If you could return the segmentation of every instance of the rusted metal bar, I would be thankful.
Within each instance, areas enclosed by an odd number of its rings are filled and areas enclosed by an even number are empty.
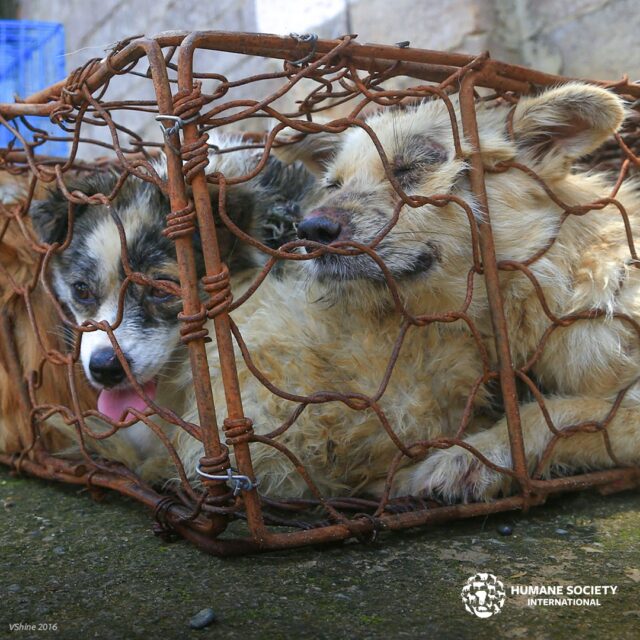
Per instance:
[[[460,68],[472,62],[475,56],[452,53],[446,53],[409,47],[403,48],[385,45],[362,45],[351,42],[346,53],[350,56],[356,67],[362,70],[380,70],[395,62],[407,63],[406,73],[425,80],[440,81],[446,68]],[[272,58],[293,59],[304,51],[304,46],[289,37],[249,33],[229,33],[212,31],[199,33],[199,48]],[[542,73],[524,67],[491,61],[491,67],[495,72],[485,76],[485,86],[506,90],[524,91],[531,85],[547,86],[572,80],[572,78]],[[144,39],[132,41],[113,55],[107,56],[86,80],[89,91],[94,91],[116,72],[121,70],[145,54]],[[42,91],[25,98],[22,105],[35,105],[59,99],[60,92],[65,85],[64,80]],[[182,31],[163,32],[152,38],[160,47],[178,47],[191,33]],[[317,40],[316,56],[320,56],[332,50],[338,44],[338,40]],[[640,97],[640,85],[627,82],[619,86],[620,91],[635,97]],[[17,115],[16,104],[0,104],[0,113],[9,117]],[[52,107],[46,106],[39,115],[47,115]]]
[[[243,425],[247,431],[251,428],[244,415],[237,373],[228,313],[228,305],[225,306],[225,295],[230,296],[229,274],[221,259],[208,186],[205,175],[205,162],[202,167],[191,177],[191,181],[197,217],[203,240],[202,246],[207,277],[213,283],[218,282],[222,285],[217,291],[222,306],[218,309],[213,317],[221,369],[225,391],[229,424]],[[181,92],[188,96],[192,93],[194,87],[192,74],[193,54],[198,44],[198,32],[185,38],[180,48],[178,63],[178,85]],[[255,488],[250,491],[242,491],[250,528],[255,538],[259,541],[265,534],[259,500]],[[236,459],[240,473],[248,477],[255,483],[255,474],[252,464],[247,440],[241,439],[234,447]],[[184,127],[185,146],[197,145],[199,138],[197,127],[194,123],[186,123]],[[213,438],[218,439],[217,424],[201,422],[204,429],[214,431]],[[206,456],[220,456],[220,447],[218,442],[211,452],[205,449]],[[202,140],[204,159],[208,161],[206,140]],[[215,290],[210,293],[215,296]]]
[[[375,522],[365,518],[353,520],[349,526],[335,525],[302,532],[270,534],[261,539],[245,538],[216,539],[211,537],[206,520],[189,520],[191,514],[181,505],[173,503],[167,506],[165,516],[173,529],[208,553],[221,556],[241,555],[308,545],[331,544],[351,538],[355,535],[368,536],[375,529],[379,531],[397,531],[416,526],[433,526],[458,519],[472,518],[523,509],[525,505],[524,498],[517,496],[497,500],[490,503],[482,503],[437,507],[426,511],[382,516]],[[92,486],[114,490],[142,502],[153,511],[164,500],[163,496],[142,485],[137,485],[131,482],[125,483],[103,472],[93,473],[89,480],[86,473],[78,474],[72,465],[62,463],[62,468],[54,471],[29,459],[21,460],[18,469],[34,476],[83,486],[90,482]],[[546,494],[584,490],[591,487],[598,487],[606,492],[607,486],[617,490],[627,490],[640,482],[638,471],[634,469],[619,469],[533,483],[539,485],[542,490],[528,506],[540,506],[546,502]],[[0,463],[11,468],[16,467],[16,458],[0,453]],[[56,465],[60,465],[61,460],[56,460]]]
[[[508,422],[513,468],[517,475],[518,481],[525,496],[529,495],[530,489],[519,409],[513,362],[509,344],[508,329],[505,316],[496,257],[484,176],[484,167],[481,152],[481,146],[475,112],[475,100],[474,91],[479,72],[472,71],[463,78],[460,90],[460,105],[463,128],[466,137],[473,148],[470,158],[471,168],[469,176],[471,188],[477,200],[479,219],[478,225],[484,278],[495,339],[499,369],[500,381],[506,417]]]
[[[209,378],[209,371],[204,336],[192,338],[193,330],[190,335],[186,332],[183,337],[189,351],[200,421],[205,448],[214,455],[219,455],[221,451],[214,405]],[[192,233],[185,234],[181,232],[174,237],[180,274],[184,320],[190,329],[188,322],[196,320],[196,325],[203,308],[198,293],[198,281],[192,243]],[[171,204],[172,216],[179,216],[187,211],[190,205],[186,192],[181,159],[173,150],[180,144],[178,132],[168,136],[166,151],[168,191]],[[144,48],[150,67],[159,109],[162,115],[173,115],[173,102],[165,63],[160,45],[153,39],[140,44]],[[226,526],[226,518],[219,516],[212,516],[212,521],[216,523],[216,532],[222,531]],[[214,495],[223,496],[226,492],[225,487],[219,483],[210,489]]]

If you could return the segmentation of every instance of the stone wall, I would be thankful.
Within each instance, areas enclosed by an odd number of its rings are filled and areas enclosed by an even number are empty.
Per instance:
[[[520,63],[569,76],[602,79],[617,79],[627,72],[632,80],[640,80],[640,4],[635,0],[511,0],[518,17],[520,46],[519,47]],[[497,6],[506,7],[509,3],[495,0]],[[505,10],[499,12],[504,20]]]
[[[558,74],[599,79],[617,79],[627,72],[632,79],[640,79],[640,5],[637,0],[447,0],[429,1],[409,0],[360,0],[352,3],[350,8],[352,28],[361,41],[387,43],[408,40],[416,47],[473,53],[489,49],[493,57]]]

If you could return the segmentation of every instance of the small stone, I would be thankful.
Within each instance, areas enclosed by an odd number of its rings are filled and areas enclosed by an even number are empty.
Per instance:
[[[58,555],[62,555],[66,552],[65,551],[64,547],[60,546],[58,546],[53,548],[53,552]]]
[[[19,584],[12,584],[11,586],[10,584],[7,590],[11,593],[15,593],[19,592],[21,588]]]
[[[554,531],[559,535],[568,535],[569,532],[565,529],[561,528],[558,528]]]
[[[217,618],[215,612],[210,608],[205,608],[197,613],[197,614],[190,619],[189,626],[193,629],[202,629],[216,622]]]
[[[497,531],[500,535],[504,536],[508,536],[512,535],[513,531],[513,527],[509,525],[505,524],[497,526]]]

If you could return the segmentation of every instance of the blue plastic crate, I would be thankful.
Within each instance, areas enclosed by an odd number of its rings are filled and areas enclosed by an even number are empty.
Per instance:
[[[16,95],[24,98],[64,78],[66,74],[65,69],[65,42],[63,25],[58,23],[28,21],[24,20],[0,20],[0,102],[13,102]],[[36,152],[43,155],[66,156],[69,148],[68,143],[53,141],[44,144],[36,148]],[[29,116],[28,120],[31,125],[57,136],[66,135],[46,117]],[[8,129],[0,124],[0,147],[6,147],[14,137]],[[12,126],[17,126],[26,139],[33,140],[33,132],[19,120],[13,119]],[[16,140],[13,148],[21,148],[20,142]]]

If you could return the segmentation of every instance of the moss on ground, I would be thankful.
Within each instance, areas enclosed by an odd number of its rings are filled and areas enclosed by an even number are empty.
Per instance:
[[[134,502],[112,495],[99,505],[76,488],[13,477],[3,468],[0,472],[0,637],[26,638],[99,639],[176,638],[256,639],[449,638],[521,638],[529,640],[567,638],[637,638],[640,623],[640,501],[637,492],[603,497],[591,493],[557,498],[527,515],[511,514],[382,536],[374,545],[347,544],[323,549],[310,549],[231,559],[208,557],[184,542],[165,544],[150,533],[150,515]],[[620,588],[615,596],[601,597],[600,608],[528,607],[525,598],[508,595],[502,613],[484,621],[465,613],[459,593],[468,576],[483,570],[493,572],[509,584],[614,584]],[[202,631],[190,630],[189,619],[206,606],[214,608],[219,621]],[[16,623],[57,623],[59,631],[9,632],[9,624]],[[513,535],[504,538],[496,532],[500,524],[513,524]]]

